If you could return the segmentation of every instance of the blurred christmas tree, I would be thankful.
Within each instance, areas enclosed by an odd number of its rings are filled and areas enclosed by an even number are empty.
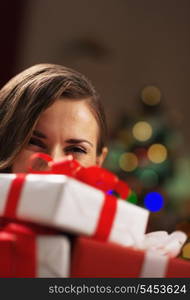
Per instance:
[[[188,206],[190,195],[190,159],[184,156],[182,146],[183,136],[175,126],[177,116],[171,118],[170,114],[163,105],[163,99],[160,89],[154,86],[146,86],[141,92],[139,98],[139,107],[136,113],[128,115],[124,113],[120,120],[118,127],[111,139],[109,147],[110,151],[105,163],[105,167],[116,173],[121,179],[125,180],[136,193],[138,198],[138,204],[151,210],[149,230],[174,230],[175,224],[185,217],[187,211],[184,207],[184,203]]]

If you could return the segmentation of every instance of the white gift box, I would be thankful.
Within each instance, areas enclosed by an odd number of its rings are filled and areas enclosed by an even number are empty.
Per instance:
[[[28,221],[61,229],[73,233],[91,236],[95,233],[105,199],[105,194],[101,191],[67,176],[63,175],[48,175],[28,174],[23,185],[16,211],[16,217],[21,220]],[[149,215],[149,211],[143,208],[137,206],[124,200],[118,199],[117,204],[116,211],[110,233],[107,240],[128,246],[141,244],[146,228]],[[17,174],[0,174],[0,216],[4,215],[10,188]]]
[[[36,240],[37,256],[37,263],[36,261],[37,268],[37,272],[36,276],[41,278],[42,277],[69,277],[70,265],[70,243],[69,239],[65,236],[53,236],[39,235],[41,236],[37,236]]]

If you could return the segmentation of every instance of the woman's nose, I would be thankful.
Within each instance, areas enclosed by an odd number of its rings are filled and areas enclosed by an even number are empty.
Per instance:
[[[65,154],[61,146],[60,145],[56,145],[52,150],[50,153],[51,156],[54,162],[56,162],[60,161],[65,158],[66,158],[67,155]]]

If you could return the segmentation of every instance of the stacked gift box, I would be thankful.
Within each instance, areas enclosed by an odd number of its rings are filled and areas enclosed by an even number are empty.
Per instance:
[[[106,170],[96,167],[84,169],[72,162],[73,165],[59,164],[47,172],[35,174],[0,174],[0,215],[1,219],[0,244],[0,277],[190,277],[190,263],[178,258],[172,258],[162,249],[156,251],[154,247],[147,249],[144,245],[144,241],[149,214],[149,211],[109,193],[113,190],[124,199],[129,198],[131,192],[127,185]],[[172,239],[172,245],[179,241]],[[153,262],[155,267],[151,268]]]

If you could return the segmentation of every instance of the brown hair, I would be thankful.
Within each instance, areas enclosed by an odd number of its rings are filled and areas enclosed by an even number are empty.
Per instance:
[[[96,118],[100,131],[97,149],[97,155],[101,154],[102,150],[106,142],[107,131],[106,120],[104,110],[97,94],[92,84],[85,76],[74,70],[59,65],[49,64],[38,64],[27,69],[12,78],[0,91],[0,170],[4,172],[9,171],[9,168],[18,154],[31,137],[34,128],[42,112],[48,108],[57,99],[63,98],[76,99],[86,99],[90,109]]]

